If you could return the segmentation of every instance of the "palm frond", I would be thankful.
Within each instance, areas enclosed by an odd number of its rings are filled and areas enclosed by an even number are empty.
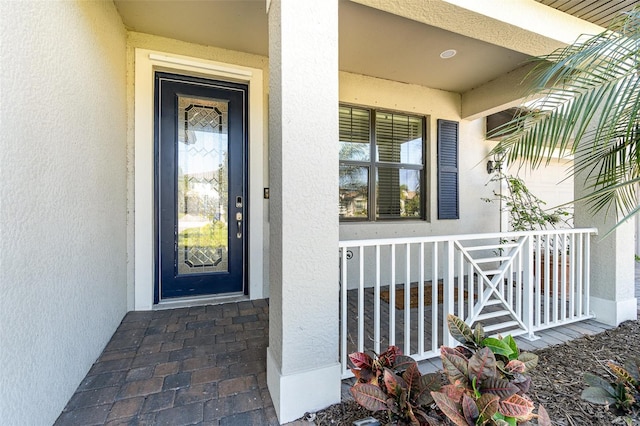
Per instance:
[[[531,89],[525,111],[497,131],[504,136],[491,154],[505,156],[511,163],[525,161],[533,168],[550,163],[556,156],[565,157],[574,156],[578,160],[571,171],[577,178],[584,179],[588,195],[584,198],[593,211],[612,211],[625,218],[632,212],[638,211],[636,192],[640,175],[640,79],[638,75],[640,54],[640,7],[616,20],[609,29],[595,36],[583,36],[571,45],[535,59],[536,65],[525,81]]]

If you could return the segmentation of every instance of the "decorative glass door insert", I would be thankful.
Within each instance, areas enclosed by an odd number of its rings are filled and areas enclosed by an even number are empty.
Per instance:
[[[178,183],[177,187],[178,257],[178,274],[185,274],[212,272],[226,272],[228,268],[228,244],[229,220],[227,208],[228,202],[228,102],[223,100],[209,100],[178,96]]]

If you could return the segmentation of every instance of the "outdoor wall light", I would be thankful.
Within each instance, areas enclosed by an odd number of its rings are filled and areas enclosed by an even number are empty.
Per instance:
[[[486,169],[488,174],[490,174],[494,172],[495,171],[501,171],[501,162],[496,160],[488,160],[487,163]]]

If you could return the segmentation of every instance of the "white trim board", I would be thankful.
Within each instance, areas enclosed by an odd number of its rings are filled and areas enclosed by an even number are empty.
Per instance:
[[[264,275],[263,270],[264,256],[263,239],[264,223],[263,192],[264,149],[266,137],[264,126],[263,71],[259,69],[212,61],[144,49],[135,49],[135,60],[134,119],[135,123],[134,142],[135,167],[134,172],[134,255],[134,310],[149,310],[153,308],[153,295],[155,275],[154,227],[154,71],[163,71],[186,75],[246,83],[249,87],[249,160],[248,164],[249,194],[249,205],[247,278],[250,299],[258,299],[264,297]]]
[[[616,327],[625,321],[629,320],[634,321],[638,319],[638,303],[636,298],[632,298],[624,300],[609,300],[591,296],[590,299],[590,304],[591,310],[595,316],[595,320],[602,323]]]
[[[270,348],[267,348],[267,379],[270,395],[274,398],[273,402],[276,413],[281,424],[293,421],[301,417],[308,411],[315,411],[340,402],[341,398],[339,385],[341,366],[337,363],[304,371],[299,371],[292,374],[284,375],[281,372]],[[313,382],[313,386],[308,385]]]

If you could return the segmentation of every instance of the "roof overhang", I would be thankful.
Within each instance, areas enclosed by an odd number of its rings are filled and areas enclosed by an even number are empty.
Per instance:
[[[499,0],[488,2],[473,0],[405,0],[398,2],[383,0],[339,0],[339,68],[344,71],[459,93],[462,101],[461,118],[475,118],[514,105],[523,97],[520,83],[527,70],[527,61],[532,56],[548,53],[571,42],[584,33],[599,33],[603,28],[532,0]],[[115,4],[128,30],[194,43],[266,56],[268,52],[268,27],[267,4],[265,0],[223,0],[213,1],[115,0]],[[455,49],[458,53],[450,59],[442,59],[439,54],[448,49]]]

